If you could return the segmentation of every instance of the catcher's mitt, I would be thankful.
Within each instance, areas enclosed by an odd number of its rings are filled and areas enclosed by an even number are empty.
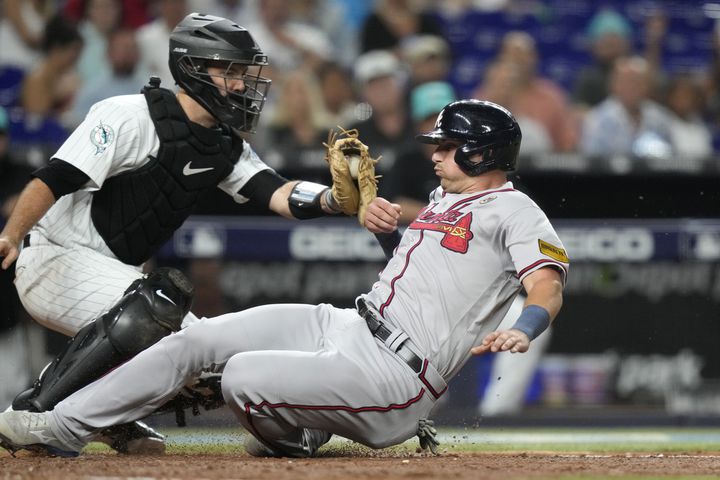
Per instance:
[[[324,145],[327,149],[325,158],[328,163],[332,176],[333,183],[331,191],[339,210],[348,215],[353,215],[357,214],[360,224],[364,226],[365,213],[368,205],[377,195],[377,178],[375,174],[375,164],[380,160],[371,157],[367,146],[358,139],[358,132],[354,129],[349,131],[341,128],[342,132],[338,133],[333,130],[329,131],[328,141]]]

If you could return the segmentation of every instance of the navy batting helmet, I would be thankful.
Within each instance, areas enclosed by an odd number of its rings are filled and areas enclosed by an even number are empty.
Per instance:
[[[421,143],[438,144],[445,140],[455,140],[461,142],[461,146],[456,150],[455,161],[468,176],[476,176],[493,169],[511,171],[515,169],[522,136],[520,128],[512,114],[506,108],[491,102],[471,99],[452,102],[445,107],[438,116],[434,129],[416,137]],[[476,155],[482,155],[481,162],[474,162],[469,159]]]
[[[260,48],[246,29],[224,18],[196,13],[192,13],[184,18],[171,33],[169,66],[175,82],[217,119],[241,131],[253,132],[264,104],[271,81],[259,75],[263,66],[267,64],[267,57]],[[220,66],[225,69],[224,77],[226,82],[233,66],[238,64],[246,67],[255,66],[254,70],[243,75],[245,89],[241,92],[232,91],[226,87],[221,89],[214,83],[207,70],[208,66]]]

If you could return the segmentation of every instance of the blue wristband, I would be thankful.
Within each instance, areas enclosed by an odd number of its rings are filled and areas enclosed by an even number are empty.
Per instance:
[[[550,324],[550,313],[545,309],[537,305],[529,305],[524,309],[516,322],[511,328],[519,330],[526,334],[530,340],[533,340],[548,328]]]

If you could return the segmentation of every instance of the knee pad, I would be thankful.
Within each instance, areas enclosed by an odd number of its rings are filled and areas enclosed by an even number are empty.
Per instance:
[[[189,311],[192,303],[193,287],[189,280],[177,269],[161,268],[131,283],[121,299],[106,312],[84,327],[70,340],[65,349],[44,372],[31,391],[19,395],[13,403],[13,408],[37,411],[50,410],[60,401],[90,383],[171,333],[179,331],[184,317]]]

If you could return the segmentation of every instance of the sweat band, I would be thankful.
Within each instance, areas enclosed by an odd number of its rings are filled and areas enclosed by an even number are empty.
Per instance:
[[[529,338],[532,341],[549,327],[550,323],[550,313],[545,309],[537,305],[530,305],[524,308],[516,323],[511,328],[519,330],[526,334]]]

